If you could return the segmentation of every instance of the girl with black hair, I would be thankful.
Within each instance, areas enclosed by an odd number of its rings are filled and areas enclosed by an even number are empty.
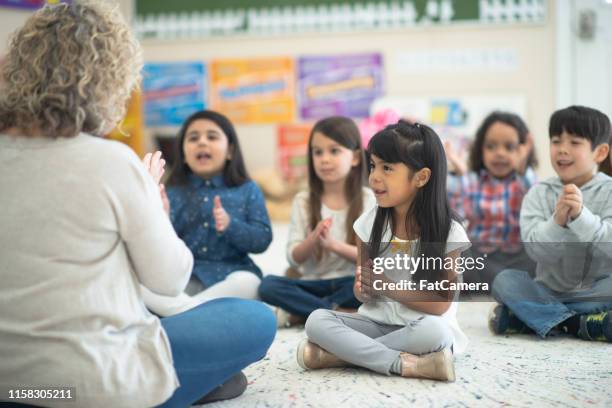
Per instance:
[[[257,292],[262,276],[261,271],[247,254],[264,252],[272,240],[271,227],[262,192],[249,177],[244,164],[237,134],[229,119],[217,112],[206,110],[193,113],[184,123],[177,138],[175,160],[168,181],[168,197],[170,218],[177,234],[187,245],[194,255],[194,264],[192,276],[186,291],[194,296],[183,293],[176,297],[161,296],[142,287],[145,303],[149,309],[161,316],[174,315],[209,300],[224,297],[236,297],[248,299],[258,299]]]
[[[507,112],[495,111],[488,115],[478,129],[469,154],[469,169],[447,141],[445,147],[450,169],[447,186],[451,208],[467,223],[468,234],[473,244],[472,255],[475,259],[486,255],[485,267],[481,270],[476,269],[466,272],[464,278],[466,282],[491,284],[498,273],[508,267],[533,272],[535,264],[527,255],[522,245],[520,237],[519,216],[523,198],[531,186],[538,182],[533,168],[537,165],[532,139],[526,124],[518,115]]]
[[[360,216],[354,224],[359,254],[354,289],[355,296],[364,303],[355,314],[320,309],[312,313],[306,323],[307,338],[298,347],[297,358],[300,366],[309,369],[355,365],[386,374],[451,381],[455,378],[452,352],[459,353],[465,349],[467,341],[456,320],[456,292],[449,290],[447,284],[458,282],[454,265],[458,265],[461,252],[471,245],[460,223],[452,218],[446,193],[446,160],[443,147],[437,134],[427,126],[400,121],[376,134],[369,143],[370,167],[369,183],[375,194],[378,205]],[[422,263],[414,270],[397,265],[388,267],[381,271],[372,266],[384,265],[401,255],[416,259],[433,260]],[[408,282],[400,289],[393,285]]]

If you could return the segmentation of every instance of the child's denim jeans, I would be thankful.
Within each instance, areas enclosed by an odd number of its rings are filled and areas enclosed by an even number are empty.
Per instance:
[[[595,281],[591,287],[572,292],[562,293],[553,291],[543,284],[532,279],[527,272],[514,269],[507,269],[498,274],[492,285],[492,294],[497,301],[505,305],[523,322],[543,338],[558,324],[575,315],[595,313],[607,310],[612,310],[612,276],[608,276]]]
[[[315,309],[331,309],[335,307],[356,308],[360,305],[353,293],[354,276],[320,280],[313,280],[291,279],[279,276],[269,275],[263,279],[259,288],[259,296],[265,302],[274,306],[278,306],[292,314],[299,316],[308,317]]]

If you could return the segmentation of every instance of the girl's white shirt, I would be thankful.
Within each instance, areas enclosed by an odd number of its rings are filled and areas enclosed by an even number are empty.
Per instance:
[[[373,320],[384,324],[405,326],[423,316],[428,316],[429,314],[412,309],[389,298],[385,298],[363,304],[359,309],[358,313]],[[460,328],[456,316],[458,308],[457,295],[448,310],[440,316],[450,327],[454,336],[453,353],[459,354],[466,350],[468,341],[467,337]],[[465,230],[458,221],[453,220],[446,244],[445,254],[458,250],[462,252],[469,248],[471,244]],[[376,205],[368,211],[363,213],[355,222],[353,226],[358,237],[365,243],[369,242],[378,206]],[[392,235],[391,229],[387,226],[383,232],[381,241],[383,245],[389,242],[407,242],[414,244],[417,240],[409,241],[398,239]],[[410,280],[410,275],[407,271],[385,270],[385,275],[396,282],[402,279]],[[389,245],[379,257],[394,257],[393,246]]]
[[[316,260],[314,256],[309,257],[306,261],[301,264],[296,263],[292,256],[293,249],[304,240],[310,232],[308,203],[309,195],[308,191],[302,191],[294,197],[289,228],[289,235],[286,250],[286,256],[291,266],[298,269],[305,280],[331,279],[349,276],[354,276],[356,267],[355,262],[350,261],[335,253],[328,253],[321,260]],[[346,242],[346,218],[348,209],[333,210],[322,204],[321,209],[321,219],[332,218],[330,233],[332,237],[339,241]],[[369,188],[363,187],[362,192],[364,213],[376,205],[375,197]]]

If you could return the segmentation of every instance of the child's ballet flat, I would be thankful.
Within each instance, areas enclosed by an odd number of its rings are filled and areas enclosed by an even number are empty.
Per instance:
[[[401,353],[402,365],[401,373],[402,377],[419,378],[446,381],[452,382],[455,381],[455,376],[452,350],[447,348],[437,352],[427,354],[420,356],[416,356],[416,362],[414,359],[415,356],[405,353]]]
[[[350,365],[350,364],[342,360],[313,343],[309,342],[307,339],[303,339],[298,346],[297,351],[297,363],[304,369],[318,369],[325,368],[346,367]]]

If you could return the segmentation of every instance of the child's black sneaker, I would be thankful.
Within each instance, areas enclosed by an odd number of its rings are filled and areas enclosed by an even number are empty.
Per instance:
[[[218,401],[221,401],[235,398],[243,394],[247,387],[248,382],[245,374],[241,371],[211,391],[206,395],[193,404],[196,405],[202,405]]]
[[[612,342],[612,317],[609,310],[600,313],[580,315],[580,327],[578,331],[578,337],[585,340],[595,341]]]
[[[488,325],[490,331],[494,334],[514,334],[529,333],[531,330],[519,319],[513,314],[507,306],[500,304],[496,304],[492,308],[489,314]]]

